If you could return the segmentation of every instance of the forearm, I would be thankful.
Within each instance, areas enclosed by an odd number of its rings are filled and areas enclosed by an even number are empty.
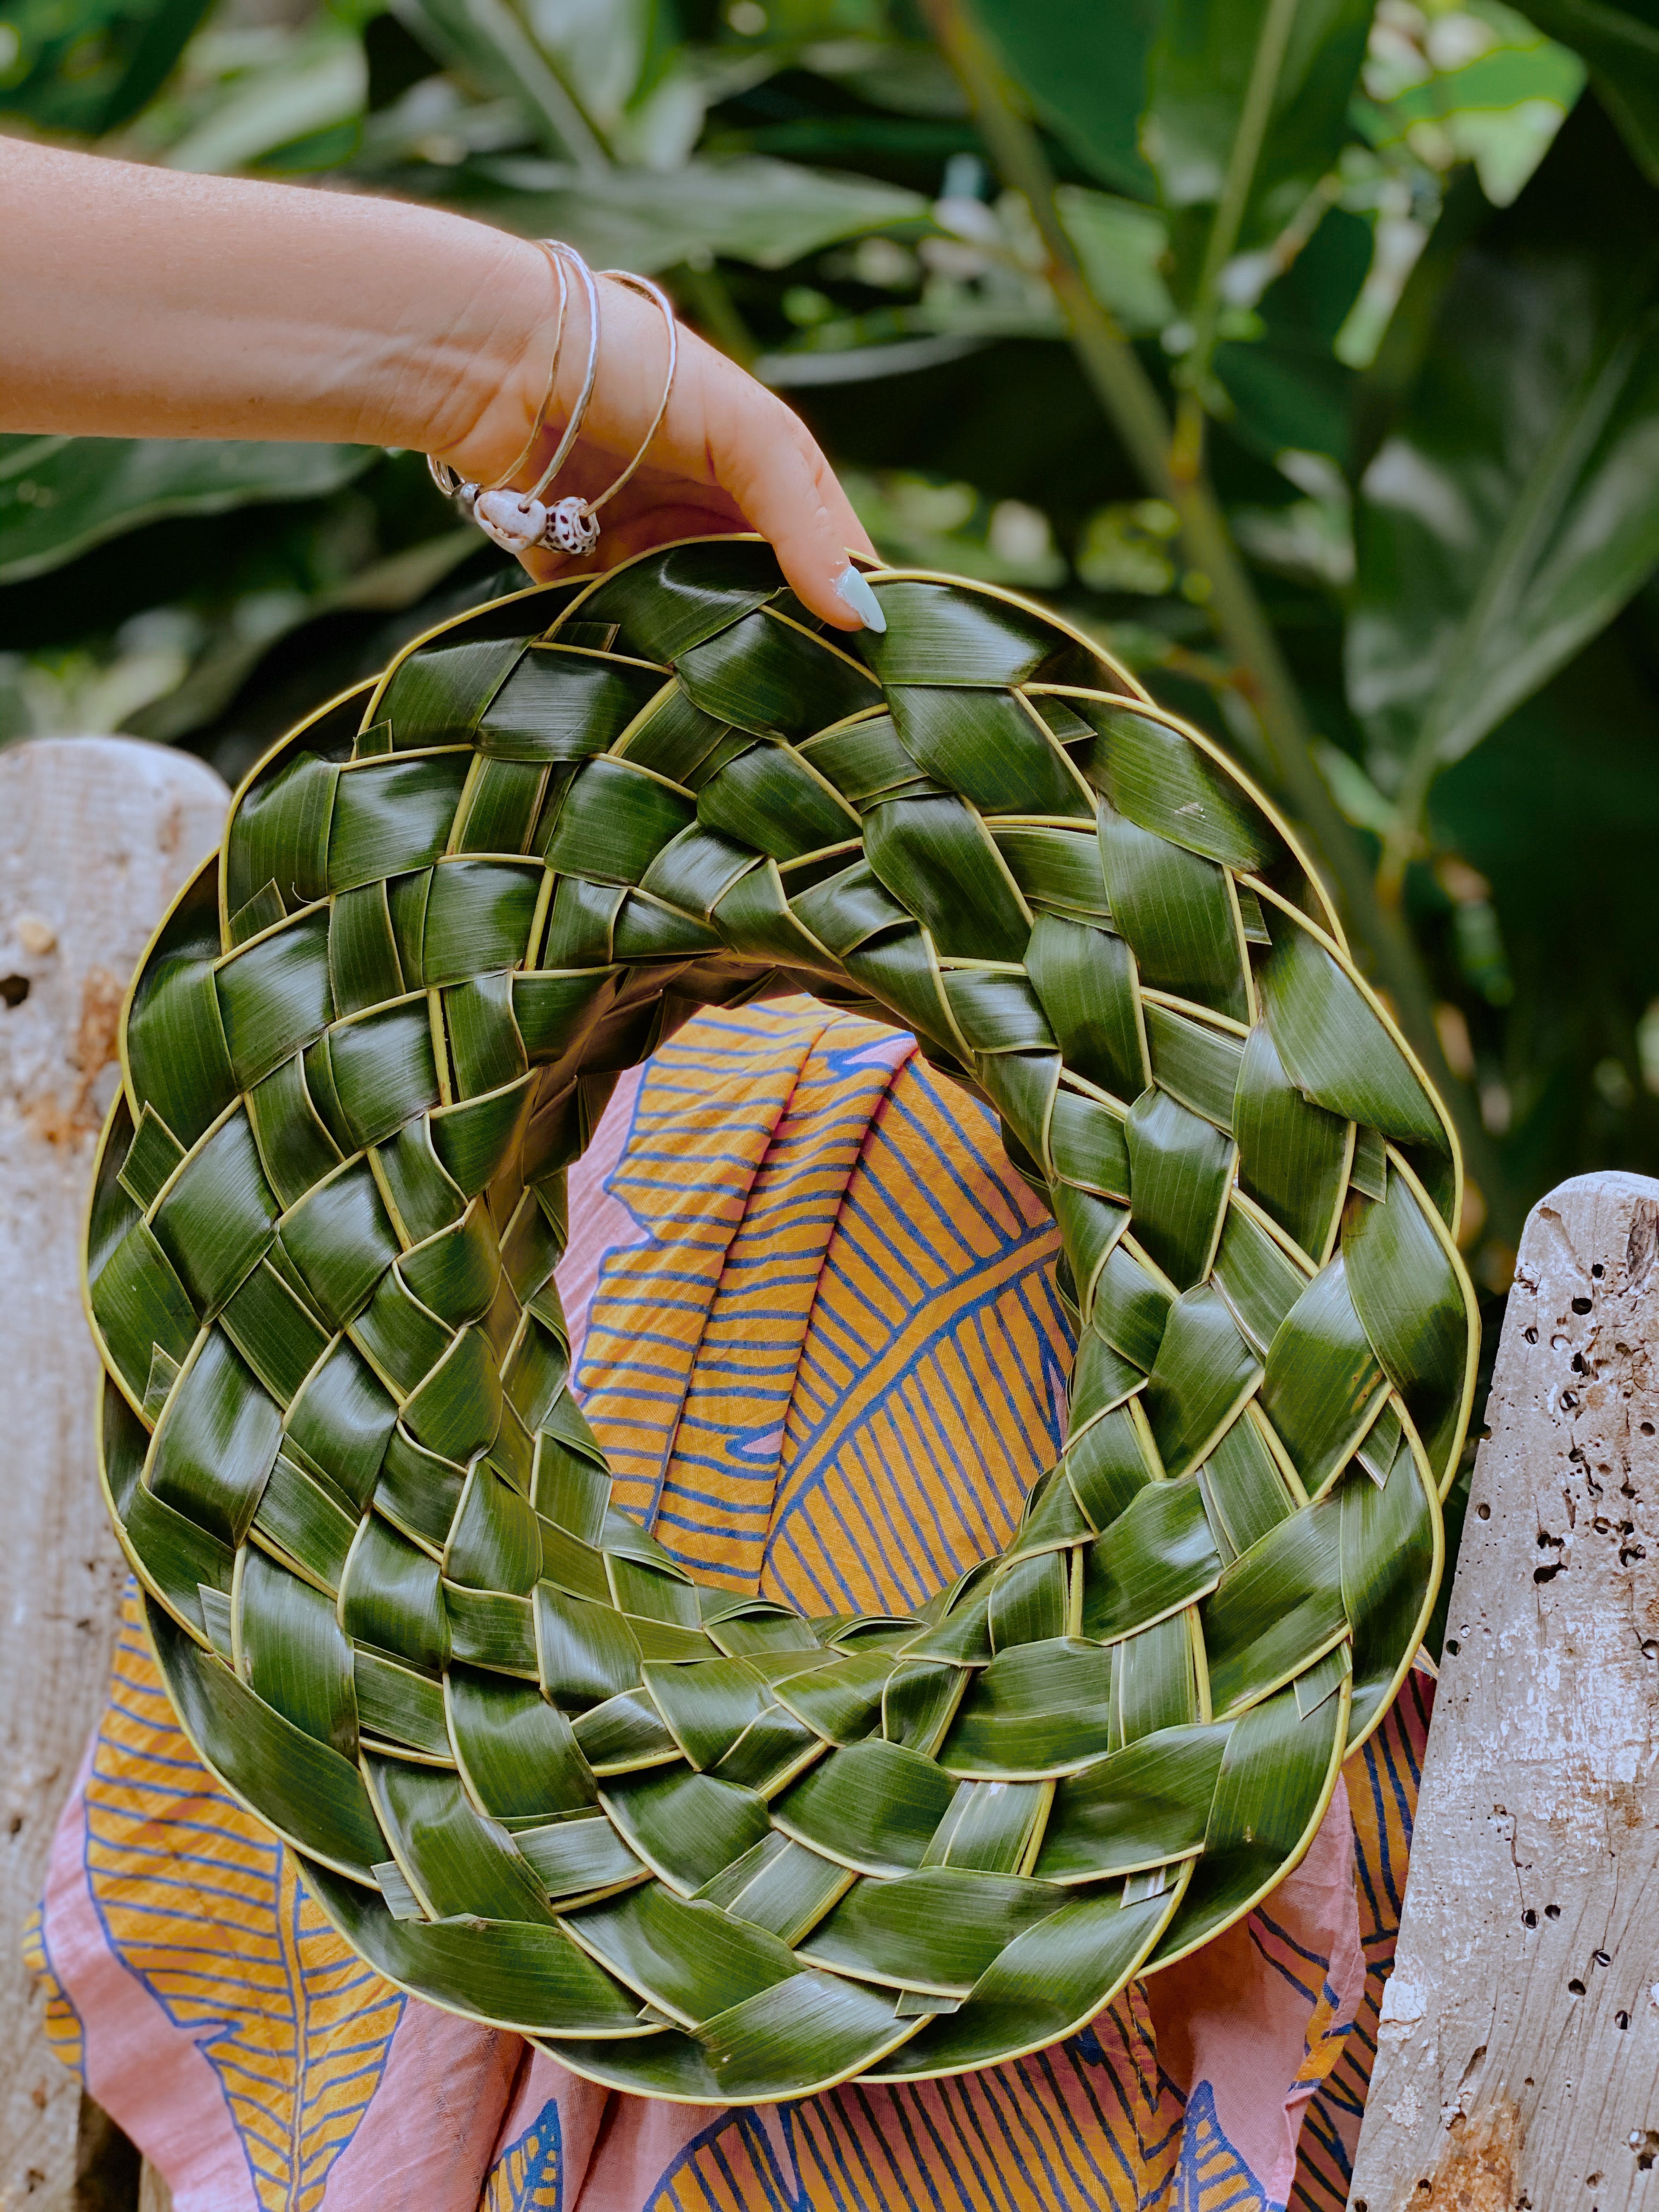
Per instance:
[[[461,446],[505,383],[520,374],[550,318],[554,289],[546,259],[534,246],[439,210],[339,193],[144,168],[0,139],[0,429],[100,435],[335,441],[443,450]]]

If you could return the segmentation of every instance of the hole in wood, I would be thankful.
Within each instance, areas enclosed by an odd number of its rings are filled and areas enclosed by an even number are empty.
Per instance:
[[[1587,1297],[1574,1297],[1571,1301],[1571,1310],[1575,1314],[1581,1315],[1589,1313],[1591,1310],[1591,1300]]]
[[[1593,1278],[1599,1279],[1605,1275],[1605,1267],[1603,1263],[1597,1262],[1593,1264],[1590,1271]]]
[[[1615,2014],[1615,2025],[1620,2031],[1627,2031],[1629,2027],[1629,2015],[1626,2011],[1621,2010]]]
[[[0,1000],[8,1009],[14,1008],[25,1001],[28,997],[31,986],[27,978],[20,975],[11,974],[0,978]]]
[[[1611,1964],[1610,1955],[1605,1949],[1598,1949],[1593,1954],[1595,1963],[1604,1967]]]
[[[1524,1926],[1529,1929],[1534,1929],[1537,1925],[1537,1914],[1534,1909],[1528,1908],[1522,1911],[1521,1917]]]
[[[1560,1917],[1561,1909],[1559,1905],[1550,1904],[1545,1907],[1546,1917],[1553,1920],[1557,1919]]]
[[[1538,1333],[1535,1327],[1528,1326],[1523,1332],[1526,1342],[1535,1345],[1538,1340]]]
[[[1582,1980],[1575,1977],[1569,1979],[1567,1985],[1570,1993],[1577,1996],[1581,1996],[1585,1994],[1585,1984]]]
[[[1491,1510],[1489,1505],[1483,1502],[1478,1505],[1476,1509],[1477,1517],[1483,1521],[1491,1519]]]
[[[1655,1427],[1653,1423],[1644,1420],[1639,1424],[1640,1431],[1643,1435],[1650,1437],[1655,1434]]]
[[[1561,1571],[1561,1563],[1558,1561],[1534,1570],[1533,1578],[1535,1583],[1543,1584],[1553,1579]]]

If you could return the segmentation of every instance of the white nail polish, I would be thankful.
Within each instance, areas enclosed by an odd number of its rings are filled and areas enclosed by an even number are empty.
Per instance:
[[[878,634],[884,633],[887,628],[886,617],[872,589],[861,573],[850,565],[840,576],[836,587],[837,594],[860,618],[862,626]]]

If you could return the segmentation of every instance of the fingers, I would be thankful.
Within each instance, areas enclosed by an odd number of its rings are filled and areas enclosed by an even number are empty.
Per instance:
[[[785,403],[690,331],[681,332],[678,370],[665,417],[651,441],[641,470],[610,516],[614,526],[629,514],[628,531],[608,530],[608,552],[681,534],[687,508],[727,505],[772,543],[787,581],[806,607],[843,632],[882,626],[878,606],[848,556],[854,550],[873,561],[875,550],[823,455],[805,426]],[[597,378],[580,445],[561,477],[561,485],[595,497],[647,437],[661,400],[665,355],[659,315],[652,303],[619,284],[605,283]],[[587,350],[585,303],[573,299],[571,331],[564,350],[553,418],[569,410]],[[650,483],[661,513],[651,522],[634,516],[635,495]],[[558,573],[564,564],[537,555],[532,573]]]
[[[823,454],[799,418],[782,402],[731,363],[715,356],[717,367],[707,374],[708,457],[718,483],[735,499],[751,526],[772,543],[789,585],[811,611],[839,629],[857,630],[863,618],[842,593],[842,580],[850,573],[849,550],[875,557],[872,545]]]

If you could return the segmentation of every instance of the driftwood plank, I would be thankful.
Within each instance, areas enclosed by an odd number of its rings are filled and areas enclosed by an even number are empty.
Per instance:
[[[1382,2007],[1379,2047],[1350,2200],[1353,2211],[1613,2212],[1659,2199],[1659,1182],[1611,1172],[1567,1182],[1533,1210],[1522,1243],[1454,1589],[1442,1676],[1425,1757],[1396,1965]]]
[[[102,1698],[123,1571],[96,1484],[92,1416],[97,1366],[81,1308],[77,1273],[81,1220],[96,1131],[115,1086],[115,1032],[124,987],[166,902],[221,833],[228,796],[222,779],[197,758],[129,739],[42,739],[0,752],[0,1342],[5,1348],[6,1475],[0,1490],[0,2207],[47,2212],[94,2200],[93,2176],[76,2177],[81,2093],[44,2044],[40,1995],[21,1965],[19,1930],[40,1893],[54,1823]]]

